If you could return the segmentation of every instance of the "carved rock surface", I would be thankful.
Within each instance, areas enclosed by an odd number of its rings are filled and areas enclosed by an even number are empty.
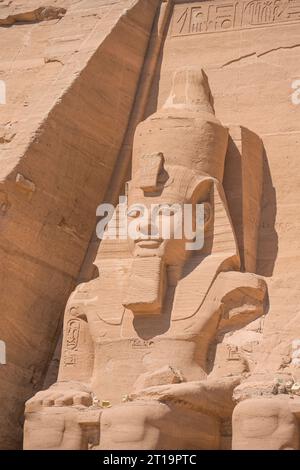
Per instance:
[[[0,422],[0,448],[17,448],[21,446],[24,402],[38,390],[42,388],[46,370],[58,340],[62,314],[69,295],[76,283],[96,221],[96,208],[104,197],[126,129],[147,47],[157,2],[145,0],[48,0],[1,0],[0,5],[0,78],[6,89],[6,104],[0,104],[0,336],[7,346],[7,365],[0,368],[0,393],[1,399]]]
[[[24,448],[85,448],[81,437],[91,430],[94,448],[121,449],[203,448],[208,449],[299,449],[300,423],[300,292],[299,288],[300,256],[299,136],[300,132],[300,0],[253,0],[228,3],[223,0],[162,2],[153,0],[1,0],[0,13],[0,80],[5,81],[7,104],[0,106],[0,339],[7,342],[8,363],[0,371],[0,448],[20,447],[24,404],[27,398]],[[108,194],[117,196],[132,168],[132,181],[126,189],[133,203],[161,196],[183,203],[186,197],[205,203],[208,210],[207,240],[204,248],[186,261],[179,243],[161,257],[144,256],[148,248],[140,244],[133,255],[126,243],[106,242],[99,248],[94,234],[95,208]],[[173,7],[157,26],[163,31],[162,54],[155,40],[158,28],[152,28],[156,7],[161,3]],[[52,355],[61,332],[61,318],[65,308],[63,348]],[[151,74],[155,75],[147,94],[139,93]],[[53,361],[43,387],[44,376],[52,356]],[[56,385],[56,365],[60,361],[59,380]],[[134,130],[135,140],[131,169],[131,150]],[[200,94],[193,94],[201,82]]]
[[[36,9],[31,11],[26,9],[24,4],[24,11],[18,12],[17,8],[15,13],[12,13],[7,16],[2,18],[0,16],[0,26],[8,26],[12,25],[16,23],[33,23],[50,20],[61,19],[65,14],[67,10],[64,8],[55,7],[51,6],[42,6]]]

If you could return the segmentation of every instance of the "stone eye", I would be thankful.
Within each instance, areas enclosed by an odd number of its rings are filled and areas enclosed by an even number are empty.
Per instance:
[[[159,211],[161,215],[166,216],[174,216],[176,214],[176,210],[173,210],[175,209],[165,207],[165,208],[160,209],[160,211]]]
[[[128,211],[127,215],[132,218],[136,218],[142,215],[142,211],[139,209],[132,209]]]

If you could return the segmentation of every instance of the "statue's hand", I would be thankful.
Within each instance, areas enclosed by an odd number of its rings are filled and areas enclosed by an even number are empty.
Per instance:
[[[37,393],[37,394],[26,402],[26,411],[34,411],[43,407],[57,406],[57,407],[78,405],[76,406],[90,406],[92,403],[92,394],[88,387],[84,384],[79,382],[57,382],[48,389]]]
[[[213,415],[221,417],[226,417],[231,416],[234,406],[232,396],[234,388],[240,383],[241,379],[238,375],[235,377],[226,377],[219,379],[209,379],[201,381],[185,382],[177,384],[164,385],[148,388],[129,395],[129,401],[144,400],[155,400],[165,403],[167,402],[184,403],[195,409],[206,411]]]

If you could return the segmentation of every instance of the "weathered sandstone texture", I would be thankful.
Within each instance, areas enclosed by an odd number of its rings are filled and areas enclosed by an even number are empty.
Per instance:
[[[48,389],[40,392],[27,402],[24,442],[25,449],[217,449],[228,446],[223,428],[231,419],[234,406],[233,390],[248,377],[250,370],[246,354],[228,348],[229,357],[224,356],[218,361],[214,356],[216,336],[242,329],[262,316],[266,311],[267,286],[262,277],[241,271],[241,260],[222,184],[226,157],[228,151],[229,129],[223,126],[215,115],[212,96],[207,77],[203,70],[193,67],[185,67],[175,72],[170,94],[163,107],[138,125],[134,137],[131,179],[127,185],[128,207],[125,214],[130,224],[143,204],[149,214],[138,222],[136,239],[103,239],[95,261],[100,273],[95,279],[79,285],[71,296],[66,307],[61,360],[58,381]],[[185,203],[196,209],[197,203],[204,206],[204,244],[192,250],[187,249],[192,240],[186,235],[176,239],[176,224],[184,218],[180,209]],[[262,146],[245,130],[238,135],[242,140],[241,153],[245,160],[252,157],[245,150],[250,138],[254,164],[262,163]],[[259,183],[254,190],[252,207],[244,206],[241,211],[256,216],[261,196],[262,178],[258,178]],[[158,238],[152,235],[151,204],[166,205],[159,215]],[[163,226],[172,219],[171,236],[164,239]],[[122,228],[122,204],[116,210],[116,225]],[[247,244],[246,235],[243,240],[251,253],[257,244]],[[194,210],[193,227],[197,223]]]
[[[95,224],[96,208],[109,188],[111,175],[125,134],[147,49],[158,2],[154,0],[72,0],[38,0],[8,1],[0,1],[0,79],[6,82],[7,105],[0,105],[0,311],[0,338],[7,344],[7,365],[0,368],[0,448],[14,448],[21,445],[24,401],[41,388],[47,366],[52,355],[60,330],[62,314],[69,296],[76,283]]]
[[[24,449],[300,449],[300,254],[300,180],[299,173],[300,117],[300,39],[300,0],[238,0],[233,2],[173,0],[99,1],[86,0],[18,1],[0,1],[0,39],[4,45],[0,54],[0,77],[7,85],[7,105],[0,105],[0,210],[1,296],[0,338],[7,344],[7,365],[0,367],[0,448],[20,447],[25,402]],[[100,244],[96,234],[96,206],[103,201],[115,203],[114,226],[122,233],[124,215],[128,223],[136,222],[137,240],[105,238]],[[196,226],[196,205],[202,203],[204,244],[189,251],[190,238],[175,236],[177,224],[184,219],[181,209],[185,203],[193,208],[191,223]],[[140,219],[142,205],[149,209],[152,204],[165,205],[158,217],[157,237],[153,237],[151,217]],[[126,194],[131,211],[117,204],[118,196]],[[162,227],[171,221],[171,236],[164,238]]]

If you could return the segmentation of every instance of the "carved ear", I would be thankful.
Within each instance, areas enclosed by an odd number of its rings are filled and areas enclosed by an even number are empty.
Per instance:
[[[195,204],[203,202],[208,202],[210,193],[213,183],[217,180],[209,176],[203,175],[195,175],[189,185],[187,189],[186,197],[190,202]]]

